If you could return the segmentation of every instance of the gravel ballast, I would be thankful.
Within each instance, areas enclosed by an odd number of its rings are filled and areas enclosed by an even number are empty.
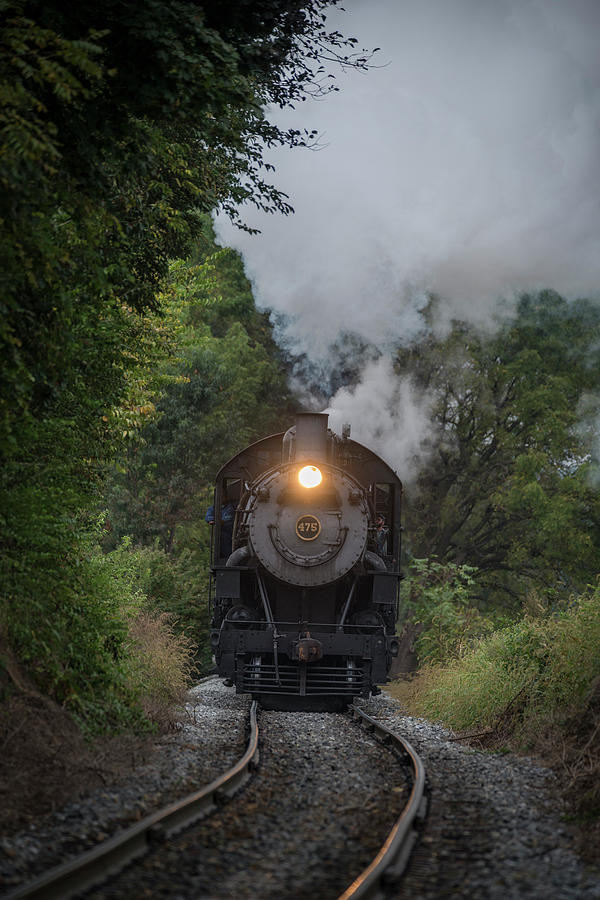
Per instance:
[[[168,897],[176,899],[248,897],[334,900],[376,853],[404,803],[406,788],[399,760],[346,717],[322,713],[261,712],[261,760],[258,772],[233,801],[91,894],[94,900],[109,898]],[[467,898],[565,900],[600,900],[600,872],[586,869],[574,851],[574,840],[565,824],[556,777],[530,759],[476,751],[453,740],[453,735],[438,725],[405,716],[397,702],[385,694],[357,703],[392,731],[407,738],[423,758],[427,773],[430,812],[403,882],[388,892],[390,899]],[[250,700],[213,679],[195,688],[188,708],[189,720],[178,734],[159,740],[151,761],[122,784],[102,788],[81,801],[73,802],[28,829],[1,839],[0,886],[1,893],[112,835],[157,808],[213,780],[239,758],[245,749],[247,712]]]
[[[391,895],[397,899],[430,900],[441,898],[485,898],[491,900],[520,900],[524,898],[551,900],[598,900],[600,896],[600,872],[584,867],[574,851],[574,840],[563,820],[564,813],[555,774],[528,758],[478,751],[456,742],[451,733],[439,725],[403,715],[398,703],[384,693],[367,701],[359,700],[358,705],[392,731],[406,738],[418,752],[425,765],[429,790],[429,813],[420,844],[414,854],[400,889]]]
[[[229,900],[233,897],[278,900],[287,896],[296,900],[324,900],[337,897],[372,860],[400,813],[408,795],[405,770],[394,754],[345,716],[328,713],[262,711],[259,718],[261,765],[248,786],[214,815],[176,837],[96,891],[86,895],[90,900],[158,898]]]
[[[82,799],[72,802],[28,828],[13,835],[0,837],[0,895],[5,892],[90,848],[161,807],[207,784],[236,762],[243,754],[246,744],[246,729],[250,697],[237,695],[214,677],[191,690],[184,721],[178,733],[158,739],[150,762],[140,767],[123,783],[107,785]]]

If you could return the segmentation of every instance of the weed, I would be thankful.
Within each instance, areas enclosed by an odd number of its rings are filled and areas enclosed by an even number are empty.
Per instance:
[[[411,681],[394,684],[392,690],[411,713],[440,721],[462,734],[465,739],[476,740],[486,747],[518,749],[536,753],[560,771],[567,795],[573,800],[575,815],[597,817],[600,806],[600,614],[600,585],[577,598],[573,597],[561,608],[534,618],[528,616],[483,638],[461,655],[442,663],[426,666]]]
[[[170,614],[162,613],[141,612],[129,625],[130,643],[128,647],[129,664],[129,676],[132,688],[138,692],[144,712],[161,730],[175,729],[175,707],[183,705],[191,677],[195,671],[193,661],[195,646],[186,635],[173,631],[174,620]]]

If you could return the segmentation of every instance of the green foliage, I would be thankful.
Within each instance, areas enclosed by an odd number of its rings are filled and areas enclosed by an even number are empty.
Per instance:
[[[465,654],[477,638],[491,630],[491,621],[483,617],[474,604],[476,595],[475,568],[466,565],[460,566],[450,563],[443,564],[432,560],[414,559],[401,586],[401,596],[409,611],[412,622],[421,627],[414,644],[421,664],[429,665],[443,663]]]
[[[13,608],[3,623],[3,632],[31,675],[80,720],[86,731],[95,732],[148,727],[146,716],[161,725],[166,722],[169,701],[180,701],[195,661],[206,663],[208,648],[202,654],[179,627],[177,634],[173,630],[174,620],[163,608],[170,604],[175,612],[180,604],[188,611],[188,624],[196,625],[207,616],[206,598],[195,595],[196,568],[187,553],[175,561],[161,551],[133,550],[127,538],[115,551],[104,555],[98,546],[89,545],[77,560],[71,560],[77,576],[65,565],[59,579],[46,582],[47,595],[42,603]]]
[[[208,635],[209,616],[208,598],[209,547],[189,533],[181,536],[181,546],[176,546],[174,553],[169,553],[157,546],[133,546],[131,538],[125,537],[116,549],[97,559],[125,580],[129,590],[143,599],[136,612],[146,612],[157,616],[167,612],[176,631],[194,638],[194,664],[203,673],[212,666]],[[201,526],[195,526],[204,534],[205,529]]]
[[[207,546],[208,528],[192,537],[193,523],[204,520],[205,509],[211,501],[213,478],[222,464],[242,447],[263,435],[281,429],[280,421],[290,407],[290,395],[269,322],[256,309],[239,255],[205,240],[204,262],[187,265],[175,264],[164,294],[169,309],[182,323],[176,355],[162,367],[169,377],[153,418],[133,443],[110,483],[108,496],[111,531],[105,545],[114,546],[123,535],[131,535],[135,542],[153,545],[157,538],[162,548],[170,552],[187,539]]]
[[[286,196],[264,181],[263,146],[279,143],[300,144],[305,142],[298,130],[282,131],[268,122],[262,108],[271,101],[284,106],[310,93],[315,60],[324,54],[333,58],[353,42],[325,32],[323,10],[336,1],[277,0],[268,4],[229,3],[225,11],[220,4],[179,1],[80,5],[75,15],[59,4],[29,0],[2,0],[4,26],[0,35],[0,261],[3,273],[3,321],[0,333],[0,357],[4,360],[0,408],[0,451],[19,445],[18,425],[23,413],[48,414],[48,403],[72,382],[80,346],[99,337],[94,325],[122,303],[137,310],[155,307],[157,289],[171,258],[185,257],[202,229],[198,213],[223,205],[235,216],[237,203],[252,202],[264,209],[289,212]],[[344,63],[364,66],[364,59],[357,57]]]
[[[90,731],[109,730],[126,726],[142,727],[144,720],[133,690],[128,682],[124,664],[128,616],[140,605],[140,596],[130,589],[126,579],[110,575],[105,567],[98,565],[93,549],[81,535],[81,526],[74,517],[58,523],[55,511],[46,507],[37,511],[36,524],[44,523],[47,527],[43,538],[38,539],[34,553],[29,547],[22,559],[3,571],[5,598],[1,621],[2,638],[16,655],[30,679],[77,716]],[[20,499],[24,502],[18,513],[31,520],[29,504],[37,501],[63,503],[65,498],[24,489]]]
[[[591,447],[579,419],[583,400],[590,422],[598,414],[597,392],[600,387],[600,313],[596,304],[584,300],[572,304],[547,291],[539,295],[522,297],[513,317],[492,336],[455,322],[450,334],[441,341],[431,338],[417,348],[399,354],[399,369],[435,398],[432,451],[407,508],[407,529],[413,555],[477,567],[481,591],[493,602],[517,608],[522,593],[533,587],[564,595],[584,587],[600,568],[599,516],[598,495],[589,477]]]
[[[531,740],[537,729],[554,721],[566,724],[571,717],[585,710],[593,687],[600,674],[600,587],[568,602],[560,611],[541,618],[524,618],[484,638],[466,654],[428,672],[418,707],[426,714],[442,720],[456,729],[476,729],[496,725],[502,716],[514,717],[513,727],[519,727],[524,740]]]
[[[536,604],[538,615],[534,617],[528,615],[482,639],[466,653],[443,664],[425,667],[414,680],[397,692],[413,714],[440,720],[450,727],[483,741],[489,747],[512,748],[536,753],[559,770],[561,787],[566,791],[578,818],[585,821],[598,820],[600,813],[600,647],[600,585],[577,597],[572,597],[554,612],[544,611],[540,604]]]
[[[535,753],[558,770],[562,789],[566,792],[577,817],[584,821],[598,820],[600,813],[600,647],[600,587],[600,582],[577,597],[572,596],[553,609],[531,594],[526,601],[527,613],[511,624],[498,629],[474,643],[465,653],[424,667],[411,682],[398,682],[391,690],[413,714],[437,720],[490,748],[511,749]]]
[[[250,433],[249,417],[231,429],[235,395],[255,412],[251,393],[281,384],[266,344],[256,336],[265,323],[248,307],[248,296],[230,305],[230,319],[217,337],[205,319],[202,333],[195,333],[189,300],[185,322],[180,315],[187,279],[217,302],[211,282],[212,263],[200,260],[202,272],[180,265],[170,285],[177,283],[179,305],[159,293],[172,260],[186,258],[207,225],[201,214],[244,201],[287,213],[288,199],[265,181],[264,144],[302,144],[305,136],[271,126],[262,110],[267,102],[285,105],[310,93],[315,59],[331,51],[334,56],[353,44],[325,32],[323,13],[329,2],[198,3],[185,0],[64,5],[36,0],[0,0],[0,265],[3,275],[0,333],[0,522],[1,636],[38,689],[48,692],[95,729],[141,721],[138,701],[125,676],[127,609],[134,603],[125,579],[101,565],[91,548],[97,537],[93,521],[108,464],[132,444],[145,421],[175,423],[179,408],[188,415],[193,437],[186,443],[182,426],[177,447],[188,452],[179,481],[173,452],[164,464],[149,451],[141,470],[150,505],[173,482],[173,498],[165,505],[173,540],[177,507],[198,476],[193,459],[226,432],[234,441]],[[192,596],[202,567],[191,548],[177,559],[178,596]],[[233,322],[241,308],[254,322],[256,335]],[[159,414],[156,410],[157,395],[167,385],[170,391]],[[203,432],[194,399],[211,420]],[[171,370],[158,362],[171,357]]]

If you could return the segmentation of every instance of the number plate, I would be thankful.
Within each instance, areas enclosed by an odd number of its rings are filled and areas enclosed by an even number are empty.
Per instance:
[[[308,541],[316,539],[321,532],[321,524],[319,520],[315,515],[309,514],[304,514],[296,520],[295,530],[298,537],[303,540]]]

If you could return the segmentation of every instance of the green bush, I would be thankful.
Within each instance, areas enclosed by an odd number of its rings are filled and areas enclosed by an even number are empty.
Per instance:
[[[566,607],[543,618],[525,618],[482,639],[468,652],[444,665],[431,666],[424,671],[422,682],[414,701],[415,709],[460,730],[495,726],[501,720],[520,733],[525,741],[532,740],[540,729],[552,723],[564,724],[586,708],[596,680],[600,678],[600,586],[577,598],[571,598]]]
[[[40,688],[75,716],[87,733],[113,732],[125,729],[144,730],[153,722],[166,725],[168,700],[178,703],[196,665],[209,666],[207,584],[205,565],[186,549],[176,558],[152,548],[133,548],[128,537],[113,551],[105,555],[94,541],[98,534],[91,531],[86,542],[81,534],[64,555],[58,578],[50,567],[44,570],[45,555],[41,538],[37,555],[30,551],[21,572],[14,568],[4,584],[13,590],[13,602],[5,604],[0,619],[0,666],[3,662],[7,675],[0,682],[8,693],[15,678],[8,677],[8,661],[18,659],[18,665],[34,688]],[[185,621],[176,622],[180,609],[188,612]],[[29,603],[17,602],[29,591]],[[191,639],[198,634],[200,647]],[[52,545],[52,533],[44,539]]]
[[[536,753],[560,771],[560,780],[577,818],[589,824],[585,834],[594,835],[592,823],[600,818],[600,625],[600,590],[600,585],[577,598],[572,598],[562,609],[523,619],[482,639],[465,654],[446,663],[425,667],[412,682],[398,685],[393,691],[413,713],[439,720],[454,729],[483,741],[490,747],[509,747]]]
[[[120,583],[127,582],[127,590],[142,598],[137,610],[156,614],[167,613],[175,631],[187,635],[194,643],[194,664],[202,674],[211,667],[211,653],[209,643],[209,619],[208,596],[209,572],[209,544],[201,539],[195,540],[191,525],[177,542],[173,553],[169,553],[160,547],[158,539],[153,547],[133,546],[130,537],[124,537],[116,549],[109,553],[99,556],[98,563],[110,569],[113,577]],[[208,531],[208,527],[203,523],[195,527]]]
[[[208,638],[207,563],[202,552],[197,557],[186,547],[176,557],[159,548],[135,547],[127,536],[114,551],[104,554],[98,547],[89,562],[101,594],[115,614],[115,621],[120,624],[119,638],[112,647],[121,665],[124,683],[128,692],[150,721],[162,728],[173,726],[173,707],[182,702],[193,675],[210,661]]]
[[[460,566],[450,563],[441,564],[434,560],[414,559],[410,564],[407,576],[402,585],[402,598],[408,610],[412,622],[421,628],[415,642],[415,647],[420,663],[425,665],[438,664],[463,655],[471,646],[475,639],[490,631],[492,627],[491,621],[483,617],[474,604],[475,579],[476,569],[467,565]]]

